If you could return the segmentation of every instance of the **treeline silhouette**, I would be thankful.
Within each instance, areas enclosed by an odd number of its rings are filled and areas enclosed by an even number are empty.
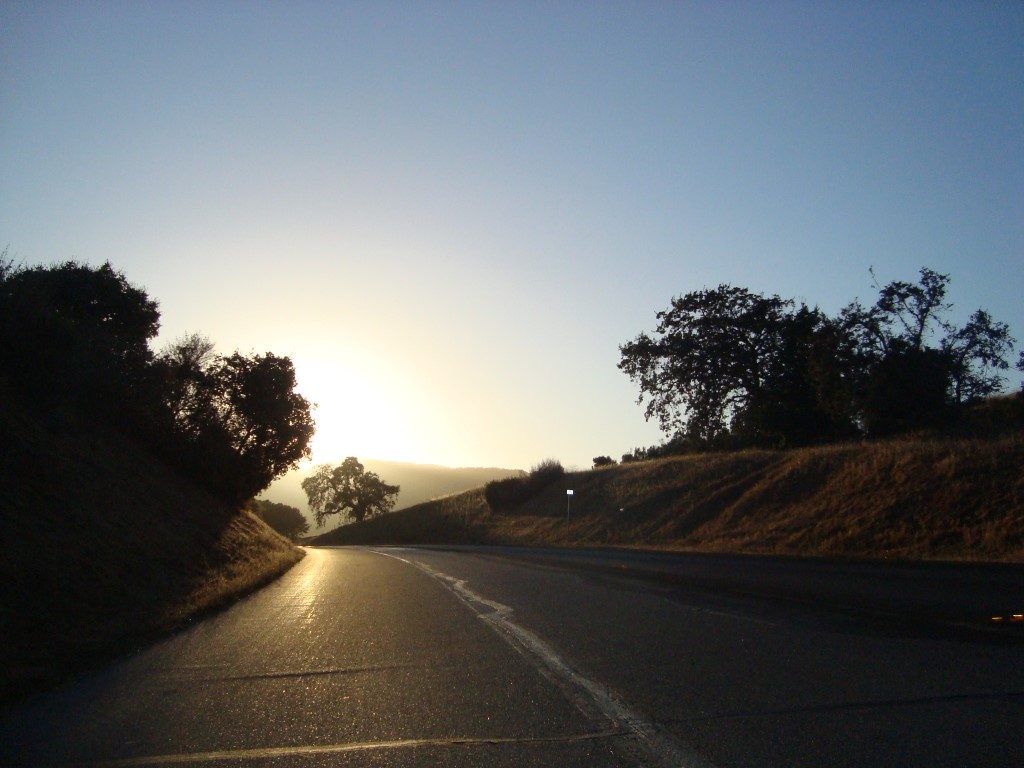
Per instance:
[[[278,533],[294,541],[309,532],[309,524],[305,517],[298,508],[285,504],[262,499],[254,499],[248,502],[247,507],[250,511]]]
[[[643,333],[621,346],[619,368],[641,387],[638,403],[646,403],[646,418],[656,418],[669,438],[664,444],[626,454],[623,462],[702,450],[801,446],[858,438],[876,438],[923,431],[969,432],[979,427],[978,404],[1001,390],[1015,341],[1006,325],[979,308],[961,327],[948,320],[952,304],[947,301],[948,276],[923,267],[918,282],[895,281],[878,288],[878,299],[869,307],[855,300],[833,317],[795,301],[726,285],[694,292],[673,299],[670,308],[657,314],[658,324],[654,334]],[[1022,427],[1021,394],[1004,404],[1005,428]],[[1024,370],[1024,353],[1017,365]]]
[[[309,402],[297,393],[294,369],[290,359],[270,353],[215,355],[213,343],[198,335],[188,336],[155,354],[149,345],[159,331],[160,314],[157,303],[107,263],[98,268],[70,261],[58,265],[29,267],[16,265],[0,256],[0,398],[16,400],[58,430],[63,419],[108,425],[133,439],[139,445],[236,509],[309,453],[308,445],[314,429]]]

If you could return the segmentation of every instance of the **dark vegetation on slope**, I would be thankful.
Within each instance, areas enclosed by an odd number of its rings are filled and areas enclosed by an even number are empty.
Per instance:
[[[56,415],[46,420],[9,405],[0,412],[0,489],[0,540],[2,544],[0,606],[0,700],[37,687],[131,649],[273,578],[299,559],[302,553],[247,512],[242,514],[151,457],[125,436],[99,424]]]
[[[308,533],[309,525],[299,509],[293,506],[261,499],[253,499],[246,505],[246,509],[269,526],[276,532],[292,541],[296,541],[299,537]]]
[[[508,510],[517,507],[537,495],[550,486],[560,481],[565,476],[565,471],[561,463],[553,459],[547,459],[537,465],[526,475],[496,480],[487,483],[484,489],[485,498],[490,508],[496,511]]]
[[[149,347],[160,325],[157,304],[108,265],[96,268],[71,262],[51,267],[18,268],[0,256],[0,574],[4,586],[0,600],[0,699],[40,686],[153,637],[274,577],[300,558],[302,554],[241,506],[305,454],[313,427],[308,403],[296,393],[292,361],[271,354],[215,356],[212,344],[198,335],[181,340],[157,356]]]

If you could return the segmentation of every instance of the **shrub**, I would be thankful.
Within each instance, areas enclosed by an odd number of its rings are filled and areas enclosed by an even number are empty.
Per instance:
[[[564,476],[565,470],[559,461],[555,459],[546,459],[532,468],[528,479],[533,483],[542,487]]]
[[[514,477],[500,480],[495,480],[486,484],[484,492],[485,498],[491,510],[497,511],[517,506],[526,501],[531,495],[527,477]]]
[[[547,459],[532,468],[529,476],[508,478],[489,482],[485,487],[484,494],[489,507],[494,511],[501,511],[519,506],[537,495],[550,485],[564,477],[565,471],[560,462],[554,459]]]
[[[593,466],[595,469],[616,464],[616,461],[609,456],[604,455],[593,458]]]

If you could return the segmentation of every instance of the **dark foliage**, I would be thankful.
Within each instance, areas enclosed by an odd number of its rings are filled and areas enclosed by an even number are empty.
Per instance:
[[[308,532],[309,524],[299,509],[289,505],[260,499],[254,499],[249,502],[248,507],[251,512],[261,519],[277,532],[293,541]]]
[[[108,263],[98,268],[68,262],[52,267],[17,268],[7,262],[0,281],[0,365],[17,397],[43,413],[67,404],[78,411],[86,411],[125,427],[146,420],[145,408],[151,400],[152,388],[149,365],[153,357],[148,344],[159,330],[158,306],[142,291],[134,287]]]
[[[308,444],[314,430],[309,403],[295,391],[296,381],[291,360],[271,354],[248,356],[235,353],[229,356],[216,358],[208,373],[201,411],[214,419],[205,425],[208,435],[222,445],[213,456],[227,465],[234,488],[225,480],[227,476],[214,465],[208,468],[209,480],[223,478],[222,487],[239,502],[258,492],[308,454]]]
[[[519,506],[540,493],[548,487],[563,478],[565,471],[559,460],[547,459],[535,466],[527,476],[509,478],[490,482],[485,487],[484,494],[489,507],[495,511],[507,510]]]
[[[947,357],[939,350],[906,348],[897,345],[873,363],[860,395],[864,431],[869,435],[878,437],[904,433],[917,429],[941,426],[949,422],[952,405],[948,398],[949,369]]]
[[[310,508],[315,512],[317,526],[321,527],[328,515],[341,514],[357,522],[361,522],[366,518],[389,512],[393,507],[400,489],[398,485],[385,484],[377,474],[366,470],[356,457],[348,457],[339,466],[322,465],[317,468],[313,475],[302,481],[302,487],[307,496]]]
[[[532,468],[529,474],[528,479],[542,486],[545,486],[557,480],[561,479],[564,475],[565,471],[561,463],[555,459],[545,459]]]
[[[309,402],[296,393],[294,371],[290,360],[272,355],[214,357],[212,343],[196,334],[178,342],[158,357],[153,355],[149,345],[159,329],[158,305],[108,263],[96,268],[72,262],[50,267],[19,268],[0,258],[0,384],[15,397],[41,414],[63,412],[96,420],[130,435],[136,442],[236,508],[306,455],[313,428]]]
[[[485,499],[492,510],[498,511],[518,506],[533,496],[533,490],[525,478],[512,477],[487,483],[484,491]]]
[[[640,404],[646,400],[646,417],[657,418],[670,439],[665,445],[628,453],[623,462],[694,450],[797,446],[860,436],[883,436],[914,430],[948,428],[972,404],[1000,390],[1013,340],[1006,325],[995,321],[983,310],[976,311],[960,329],[946,319],[951,306],[945,299],[949,277],[922,268],[918,284],[896,281],[880,288],[877,302],[867,309],[855,301],[833,319],[802,304],[725,285],[675,298],[668,310],[659,313],[655,335],[643,334],[621,346],[620,369],[640,384]]]
[[[161,450],[163,457],[236,506],[254,496],[309,453],[308,445],[314,430],[310,404],[296,392],[295,372],[290,359],[269,354],[247,356],[237,353],[227,356],[213,356],[211,342],[194,335],[173,344],[152,365],[159,382],[163,415],[170,421],[169,438]]]
[[[964,408],[958,416],[943,432],[956,438],[976,438],[987,439],[1024,434],[1024,389],[1009,394],[992,396]]]
[[[614,465],[617,462],[609,456],[603,455],[601,456],[594,457],[593,462],[593,467],[597,468]]]
[[[877,303],[866,310],[857,300],[843,309],[836,321],[844,334],[842,355],[855,418],[867,436],[879,436],[919,429],[948,427],[968,406],[1002,390],[1003,378],[1000,373],[1010,367],[1006,359],[1015,342],[1006,324],[994,321],[986,311],[978,309],[960,329],[947,320],[952,306],[945,298],[950,277],[922,268],[917,285],[897,280],[880,288]]]
[[[766,297],[724,284],[715,289],[695,292],[674,300],[670,309],[658,314],[657,338],[644,334],[621,347],[622,359],[618,366],[641,385],[641,398],[648,396],[647,418],[657,417],[664,430],[703,445],[718,446],[737,436],[747,444],[806,444],[850,430],[848,424],[820,406],[817,396],[818,362],[828,321],[819,311],[775,296]]]
[[[622,456],[621,461],[624,464],[708,450],[710,446],[708,444],[682,434],[677,434],[663,443],[647,447],[638,447]],[[730,439],[727,434],[720,437],[715,447],[723,450],[727,449]]]

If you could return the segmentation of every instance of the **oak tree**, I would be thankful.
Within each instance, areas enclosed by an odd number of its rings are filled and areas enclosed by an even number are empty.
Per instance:
[[[302,481],[301,485],[308,498],[309,504],[315,515],[317,526],[321,527],[328,516],[339,514],[358,522],[370,517],[388,512],[393,508],[400,486],[387,484],[375,473],[366,470],[356,457],[348,457],[340,465],[334,466],[327,464],[317,467],[314,474]]]

